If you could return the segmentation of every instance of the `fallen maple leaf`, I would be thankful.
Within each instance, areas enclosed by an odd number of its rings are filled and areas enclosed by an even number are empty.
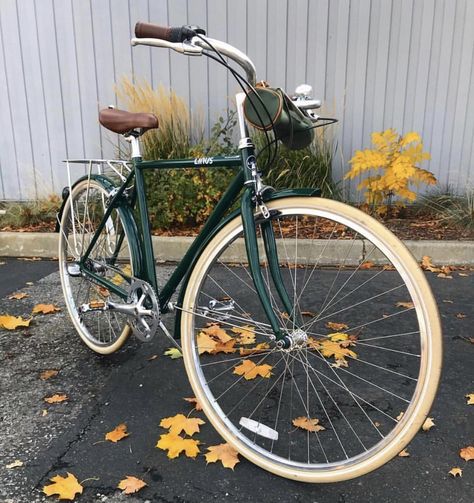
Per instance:
[[[400,457],[408,457],[410,456],[409,452],[405,449],[404,449],[397,455]]]
[[[132,272],[131,270],[131,266],[128,264],[121,269],[122,274],[118,273],[117,273],[112,277],[110,281],[114,284],[118,286],[123,283],[124,279],[123,275],[124,276],[131,276]]]
[[[461,312],[456,314],[456,318],[461,319],[463,319],[467,317],[468,316],[463,313]]]
[[[456,476],[462,477],[462,474],[463,470],[459,467],[453,467],[448,473],[454,477],[458,477]]]
[[[20,300],[28,297],[30,296],[26,293],[16,293],[9,296],[8,295],[8,299],[13,300]]]
[[[169,432],[178,436],[183,430],[187,435],[191,436],[200,431],[200,426],[206,423],[198,418],[189,418],[181,414],[177,414],[177,415],[170,417],[162,419],[160,423],[161,427],[169,429]]]
[[[435,424],[432,417],[427,417],[422,426],[422,430],[425,431],[429,431],[433,426],[434,428]]]
[[[330,321],[326,323],[326,326],[328,329],[335,330],[338,332],[349,328],[347,324],[343,323],[331,322]]]
[[[349,336],[346,334],[341,332],[338,332],[334,333],[328,334],[328,337],[331,341],[336,342],[340,342],[348,340]]]
[[[119,441],[124,438],[129,436],[129,433],[127,431],[127,426],[124,422],[115,427],[116,428],[109,432],[105,434],[105,440],[111,441],[111,442],[115,443]]]
[[[200,355],[206,353],[212,354],[215,349],[216,349],[217,343],[213,338],[204,332],[200,332],[197,337],[198,352]]]
[[[133,476],[126,476],[126,478],[120,481],[117,487],[122,490],[124,494],[131,494],[137,492],[147,485],[144,481]]]
[[[303,316],[314,318],[316,315],[317,314],[311,311],[302,311],[301,314]]]
[[[168,356],[172,359],[175,359],[182,358],[182,354],[180,350],[177,348],[168,348],[164,353],[164,355]]]
[[[197,411],[201,411],[202,409],[202,407],[199,401],[194,397],[187,397],[189,398],[184,398],[182,399],[192,404],[194,404],[194,409]]]
[[[255,354],[257,354],[265,351],[271,348],[269,344],[264,342],[265,343],[260,343],[255,346],[251,348],[242,348],[244,347],[239,348],[239,352],[241,356],[245,356]]]
[[[461,449],[459,453],[460,457],[466,461],[473,460],[474,458],[474,446],[468,446],[466,447]]]
[[[0,318],[0,328],[4,328],[8,330],[14,330],[19,327],[27,327],[31,324],[31,319],[26,320],[21,317],[17,317],[9,315],[2,315]]]
[[[255,331],[254,327],[247,325],[239,327],[233,327],[232,332],[240,335],[238,342],[243,345],[249,345],[255,343]]]
[[[242,375],[246,380],[250,380],[254,379],[259,375],[265,378],[270,378],[272,374],[271,373],[272,366],[267,364],[257,365],[250,360],[244,360],[239,366],[235,367],[233,373],[238,375]]]
[[[403,307],[407,309],[411,309],[415,307],[414,306],[413,302],[406,301],[408,302],[398,302],[396,303],[396,307]]]
[[[212,354],[224,353],[228,354],[229,353],[234,353],[236,350],[235,346],[236,342],[236,340],[232,339],[225,343],[219,342],[221,341],[216,341],[216,345],[213,351],[212,350]]]
[[[218,340],[223,343],[226,343],[233,339],[232,338],[232,337],[228,335],[226,331],[217,325],[215,324],[211,324],[210,326],[203,329],[204,330],[201,331],[205,333],[216,340]]]
[[[198,447],[200,443],[199,440],[191,439],[186,439],[174,433],[169,433],[160,436],[160,440],[157,442],[156,447],[168,451],[168,456],[171,460],[177,457],[184,451],[187,457],[195,458],[200,451]]]
[[[23,461],[17,460],[13,461],[13,462],[6,465],[4,466],[8,469],[11,469],[20,467],[24,465]]]
[[[422,269],[427,270],[431,272],[441,272],[441,269],[433,265],[431,261],[431,257],[427,256],[423,256],[422,258],[421,267]]]
[[[39,374],[41,375],[39,376],[41,380],[47,380],[51,378],[56,376],[59,372],[60,371],[52,369],[50,370],[45,370]]]
[[[216,462],[220,460],[225,468],[229,468],[233,470],[236,464],[240,462],[238,458],[238,452],[231,446],[227,443],[223,443],[215,446],[211,446],[207,448],[209,452],[205,454],[206,459],[207,463],[211,463]]]
[[[470,394],[465,395],[466,399],[467,397],[467,404],[470,405],[474,405],[474,393]]]
[[[357,354],[353,351],[347,348],[343,347],[341,343],[330,340],[326,340],[320,341],[309,338],[308,343],[309,347],[318,351],[321,352],[322,356],[329,358],[333,355],[335,360],[345,360],[345,357],[357,358]]]
[[[43,487],[43,492],[48,496],[56,494],[58,495],[59,499],[74,500],[76,494],[82,494],[83,488],[74,475],[68,472],[67,473],[67,477],[63,477],[59,475],[51,478],[50,481],[54,483]]]
[[[359,265],[359,269],[365,270],[363,269],[369,269],[373,268],[375,264],[371,261],[365,261]]]
[[[292,420],[292,424],[297,427],[308,431],[315,432],[326,430],[323,426],[319,425],[319,419],[315,418],[310,418],[305,416],[301,416]]]
[[[60,403],[65,401],[68,400],[68,396],[65,394],[55,394],[47,398],[46,396],[44,399],[44,401],[50,404],[56,403]]]
[[[60,311],[60,308],[52,304],[38,304],[33,307],[32,313],[35,314],[48,314]]]

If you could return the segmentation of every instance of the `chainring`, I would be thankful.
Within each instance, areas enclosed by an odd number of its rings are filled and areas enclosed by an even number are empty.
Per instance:
[[[144,342],[150,341],[154,337],[159,327],[160,319],[160,313],[159,304],[155,293],[150,284],[142,280],[133,278],[129,288],[129,294],[127,300],[127,304],[135,304],[135,315],[131,316],[129,322],[135,336],[140,340]]]

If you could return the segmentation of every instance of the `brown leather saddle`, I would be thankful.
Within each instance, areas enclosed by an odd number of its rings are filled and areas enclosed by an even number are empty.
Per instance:
[[[139,129],[141,134],[150,129],[158,128],[158,119],[153,113],[133,113],[117,109],[107,108],[109,109],[104,109],[99,112],[99,120],[100,124],[111,131],[120,134],[125,134],[135,130]]]

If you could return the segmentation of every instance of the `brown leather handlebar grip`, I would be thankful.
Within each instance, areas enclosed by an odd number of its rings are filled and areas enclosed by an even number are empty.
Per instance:
[[[138,38],[155,38],[165,40],[171,42],[170,38],[172,29],[171,27],[162,26],[149,23],[141,22],[137,22],[135,26],[135,36]]]

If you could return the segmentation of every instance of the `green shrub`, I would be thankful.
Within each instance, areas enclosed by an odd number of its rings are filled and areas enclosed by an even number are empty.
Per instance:
[[[55,224],[56,216],[61,204],[61,200],[59,196],[55,195],[51,195],[47,197],[33,201],[13,203],[5,203],[3,209],[5,213],[0,215],[0,229],[10,228],[12,229],[27,228],[29,227],[35,230],[49,230]]]

